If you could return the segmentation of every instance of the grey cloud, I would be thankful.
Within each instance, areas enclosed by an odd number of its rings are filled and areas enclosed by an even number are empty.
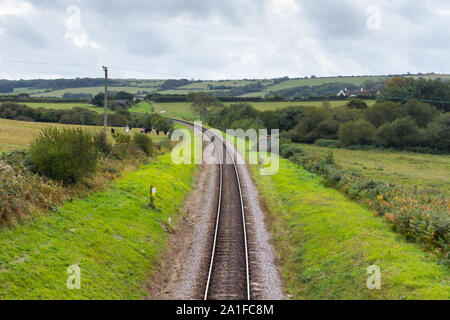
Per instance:
[[[176,75],[184,75],[189,78],[251,78],[287,75],[292,76],[372,73],[376,74],[406,72],[450,72],[448,31],[450,27],[449,17],[436,15],[438,9],[450,9],[446,0],[378,0],[342,0],[338,1],[298,0],[299,10],[297,14],[284,18],[277,17],[273,5],[288,0],[230,0],[226,1],[200,0],[131,1],[71,0],[29,0],[35,8],[32,15],[20,17],[12,16],[0,16],[0,27],[6,30],[0,37],[0,51],[3,59],[14,59],[48,61],[78,64],[105,64],[152,72]],[[0,76],[21,78],[59,75],[67,77],[80,76],[99,76],[98,68],[88,69],[13,65],[1,64]],[[77,5],[81,8],[82,32],[92,41],[99,44],[100,48],[74,46],[70,39],[64,37],[66,31],[67,7],[71,5]],[[366,28],[367,8],[374,3],[381,8],[382,27],[379,31]],[[130,72],[113,69],[115,77],[130,76]],[[135,74],[136,77],[152,77],[148,74]]]

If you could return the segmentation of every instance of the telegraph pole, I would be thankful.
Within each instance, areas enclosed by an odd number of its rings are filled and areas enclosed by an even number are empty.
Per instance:
[[[107,133],[107,114],[108,92],[107,94],[108,88],[108,71],[107,67],[103,66],[103,69],[105,73],[105,84],[104,103],[104,135],[106,139]]]

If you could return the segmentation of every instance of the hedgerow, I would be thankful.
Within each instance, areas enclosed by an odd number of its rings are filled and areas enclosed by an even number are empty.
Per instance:
[[[335,188],[345,194],[350,198],[361,202],[372,208],[374,216],[378,215],[383,216],[387,222],[391,224],[393,230],[403,234],[407,239],[421,244],[426,250],[435,252],[442,256],[445,263],[450,265],[449,251],[450,247],[450,200],[443,195],[427,195],[406,191],[391,183],[381,182],[365,177],[358,172],[344,169],[324,159],[312,156],[297,147],[290,145],[280,145],[280,155],[302,166],[307,170],[323,177],[326,186]]]

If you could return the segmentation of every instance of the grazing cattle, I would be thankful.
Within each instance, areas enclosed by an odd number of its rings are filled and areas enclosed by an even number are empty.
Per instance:
[[[158,136],[159,134],[159,130],[157,128],[156,132]]]
[[[141,135],[142,134],[145,134],[146,133],[144,128],[142,127],[140,130]]]
[[[126,129],[126,134],[130,135],[128,134],[130,134],[132,129],[127,126]]]
[[[113,127],[111,130],[111,134],[114,135],[115,134],[115,130]]]

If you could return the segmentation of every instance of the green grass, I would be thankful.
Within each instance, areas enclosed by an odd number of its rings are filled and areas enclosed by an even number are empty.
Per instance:
[[[318,86],[327,83],[350,83],[357,86],[362,85],[364,81],[370,80],[377,81],[390,78],[386,76],[374,76],[370,77],[362,76],[360,77],[331,77],[300,79],[287,80],[276,85],[269,87],[263,91],[267,93],[271,91],[276,91],[295,87],[306,86]]]
[[[38,93],[31,95],[34,97],[62,97],[66,93],[82,93],[95,95],[101,92],[104,92],[104,87],[98,86],[100,87],[91,87],[69,88],[60,90],[56,90],[44,93]],[[116,87],[115,86],[107,88],[111,91],[123,91],[128,92],[136,95],[138,91],[149,91],[147,92],[155,91],[151,88],[135,87],[130,87],[126,86],[122,87]]]
[[[409,190],[414,190],[414,186],[417,186],[419,192],[441,192],[448,196],[450,193],[450,156],[446,155],[435,155],[383,150],[351,150],[342,148],[338,149],[334,149],[304,144],[300,144],[300,147],[310,154],[320,156],[324,156],[332,149],[336,162],[344,168],[349,169],[358,170],[365,176],[378,181],[389,182],[397,184]]]
[[[324,187],[319,177],[312,174],[282,158],[278,174],[271,176],[260,176],[258,166],[252,166],[252,172],[261,195],[266,199],[272,235],[282,268],[287,291],[296,299],[450,299],[450,274],[448,268],[436,263],[433,257],[422,251],[417,245],[404,241],[401,236],[390,231],[382,219],[373,217],[369,210],[350,200],[337,191]],[[372,265],[381,267],[381,290],[370,290],[366,288],[367,268]]]
[[[194,119],[195,117],[191,110],[191,103],[187,102],[177,102],[161,103],[157,102],[153,103],[155,110],[155,112],[159,113],[164,110],[168,116],[176,116],[188,119]],[[273,110],[284,108],[292,106],[321,106],[323,102],[321,101],[314,101],[310,102],[248,102],[253,106],[260,111]],[[142,105],[138,108],[134,107],[129,110],[132,112],[150,112],[151,108],[146,105]],[[347,103],[347,101],[330,101],[331,106],[335,107],[343,105]],[[376,102],[373,100],[366,100],[368,105],[372,105]],[[232,102],[228,102],[224,104],[228,106],[236,103]]]
[[[306,102],[248,102],[257,109],[261,111],[272,110],[280,109],[292,106],[323,106],[323,101],[308,101]],[[329,101],[332,107],[336,107],[344,105],[349,101],[335,100],[337,101]],[[365,100],[368,105],[370,106],[374,104],[376,100]],[[230,105],[235,103],[226,103],[226,105]]]
[[[129,112],[146,113],[151,113],[152,111],[151,104],[145,101],[142,101],[140,102],[132,107],[133,108],[128,109]]]
[[[165,111],[164,115],[167,116],[176,116],[188,119],[192,119],[195,117],[194,116],[191,110],[191,103],[186,102],[170,103],[160,103],[158,102],[153,104],[156,112],[160,114],[161,114],[161,111]]]
[[[196,169],[195,165],[173,165],[169,153],[160,157],[154,162],[126,175],[115,181],[109,189],[102,192],[97,192],[84,199],[66,203],[54,212],[42,213],[34,216],[33,220],[14,228],[0,230],[0,299],[141,299],[146,295],[145,286],[159,266],[159,260],[166,247],[171,228],[168,223],[169,216],[175,225],[181,215],[180,208],[193,183],[193,175]],[[65,286],[68,276],[66,268],[75,264],[81,268],[81,290],[70,290]],[[156,202],[157,210],[146,208],[150,183],[157,187]]]

